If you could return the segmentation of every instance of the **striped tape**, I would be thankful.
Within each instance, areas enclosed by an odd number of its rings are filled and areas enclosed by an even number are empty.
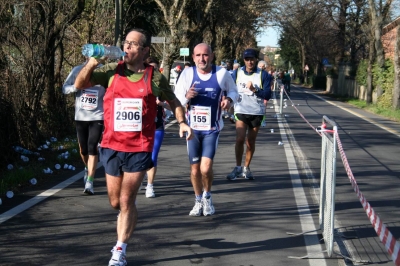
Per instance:
[[[357,195],[364,209],[380,240],[384,245],[386,250],[390,255],[392,259],[396,266],[400,266],[400,244],[393,236],[386,226],[375,212],[360,190],[355,179],[351,170],[341,143],[338,132],[335,132],[339,151],[342,159],[342,161],[353,188]]]

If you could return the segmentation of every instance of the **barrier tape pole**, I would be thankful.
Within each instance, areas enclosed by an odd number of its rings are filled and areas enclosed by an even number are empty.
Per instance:
[[[342,161],[353,188],[357,195],[364,209],[380,240],[384,245],[386,250],[390,255],[392,259],[396,266],[400,266],[400,242],[396,240],[377,214],[359,189],[359,188],[351,170],[345,153],[343,149],[342,144],[339,137],[339,133],[335,132],[337,142]]]

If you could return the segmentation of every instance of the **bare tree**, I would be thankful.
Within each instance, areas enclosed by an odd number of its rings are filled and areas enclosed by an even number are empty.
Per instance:
[[[68,1],[38,0],[33,2],[29,1],[24,2],[8,0],[1,3],[8,8],[1,9],[1,16],[7,16],[9,19],[1,30],[5,46],[2,46],[3,52],[7,57],[7,71],[9,76],[18,81],[8,92],[15,110],[18,110],[15,119],[20,140],[27,146],[33,146],[39,142],[43,134],[48,135],[52,134],[56,135],[66,130],[59,128],[67,125],[60,120],[64,119],[59,88],[55,86],[55,78],[56,52],[62,42],[67,27],[73,23],[84,10],[85,0]]]
[[[330,54],[330,50],[335,50],[336,48],[335,44],[329,34],[334,26],[328,22],[325,7],[316,1],[310,0],[305,0],[303,1],[286,1],[279,6],[275,8],[273,19],[282,30],[283,34],[297,43],[299,54],[300,52],[301,69],[304,69],[306,62],[310,65],[315,65],[315,71],[318,71],[318,66],[323,56],[326,56]]]
[[[176,54],[181,42],[186,36],[186,32],[182,28],[183,19],[185,10],[189,0],[169,0],[165,1],[158,0],[154,0],[160,9],[162,13],[163,19],[167,25],[168,29],[169,44],[165,52],[163,60],[163,73],[167,78],[169,80],[170,67],[175,59],[179,56]]]

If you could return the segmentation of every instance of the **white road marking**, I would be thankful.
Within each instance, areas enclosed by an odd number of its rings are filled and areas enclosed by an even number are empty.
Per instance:
[[[323,250],[318,238],[317,233],[318,228],[315,225],[309,206],[299,173],[293,153],[287,136],[285,124],[286,120],[284,117],[280,118],[279,115],[277,121],[280,129],[280,133],[287,161],[288,167],[292,182],[292,184],[295,200],[299,214],[299,216],[302,232],[309,232],[316,231],[311,234],[305,234],[303,235],[306,246],[307,254],[300,256],[309,256],[309,266],[326,266],[326,260],[320,258],[324,258]],[[279,106],[275,104],[275,110],[278,115],[279,113]],[[290,130],[288,134],[292,134]],[[313,258],[319,258],[317,259],[311,259]]]
[[[345,107],[340,106],[335,103],[325,99],[317,95],[306,91],[308,94],[312,95],[317,98],[334,106],[341,109],[358,117],[384,130],[397,136],[398,137],[400,137],[400,133],[384,125],[379,123],[379,122],[368,118],[349,109]]]

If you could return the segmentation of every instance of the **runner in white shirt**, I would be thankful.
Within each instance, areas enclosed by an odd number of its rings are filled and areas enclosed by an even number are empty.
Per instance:
[[[223,68],[211,64],[214,57],[210,46],[202,42],[195,47],[192,56],[196,66],[184,69],[179,79],[175,89],[175,94],[183,106],[187,106],[187,118],[189,126],[194,130],[194,138],[187,141],[189,159],[191,166],[191,180],[195,194],[195,205],[188,215],[193,216],[206,216],[214,214],[215,210],[212,201],[211,194],[211,190],[213,179],[213,160],[217,147],[220,130],[223,128],[222,109],[230,109],[230,105],[236,102],[238,96],[236,87],[230,74]],[[227,92],[226,98],[222,99],[224,90]]]
[[[105,92],[105,88],[99,85],[81,90],[76,89],[73,85],[78,74],[85,64],[83,64],[73,68],[62,87],[63,93],[66,94],[75,93],[75,121],[78,139],[80,150],[80,154],[85,166],[85,173],[83,179],[85,185],[84,192],[89,195],[93,195],[94,193],[93,183],[98,160],[98,145],[101,138],[104,125],[103,124],[103,116],[104,112],[103,107],[103,99]]]
[[[236,141],[235,148],[236,166],[233,170],[227,177],[228,180],[234,180],[241,175],[246,179],[254,180],[254,177],[249,167],[255,150],[255,142],[260,127],[265,117],[266,106],[263,102],[269,100],[271,96],[271,76],[265,71],[257,67],[258,52],[253,49],[245,49],[243,56],[246,65],[234,71],[232,77],[236,82],[239,94],[239,98],[234,107],[236,122]],[[241,166],[245,142],[247,147],[243,171]]]

